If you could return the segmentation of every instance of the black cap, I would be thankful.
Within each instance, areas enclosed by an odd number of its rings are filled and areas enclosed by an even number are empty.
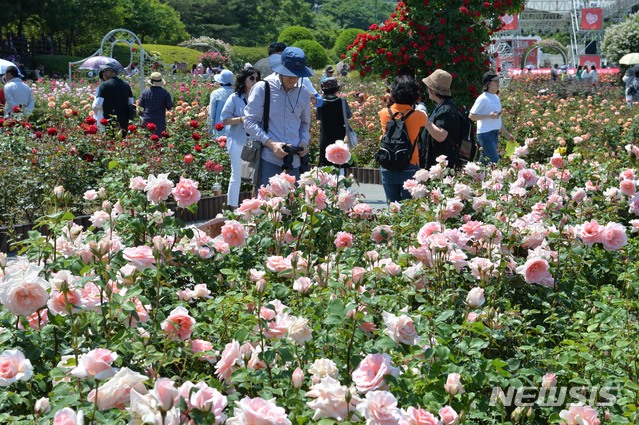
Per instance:
[[[499,77],[496,73],[492,72],[489,71],[484,74],[482,80],[482,85],[484,90],[486,90],[488,86],[489,83],[493,81],[499,81]]]

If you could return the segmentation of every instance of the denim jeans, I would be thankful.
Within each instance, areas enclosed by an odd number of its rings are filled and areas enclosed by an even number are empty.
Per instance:
[[[257,187],[268,185],[270,178],[276,175],[281,174],[283,170],[282,166],[274,164],[264,160],[261,160],[261,168],[259,184],[258,183]],[[287,174],[295,176],[296,179],[299,179],[300,175],[300,167],[287,170]]]
[[[494,130],[484,133],[478,133],[477,136],[478,141],[482,149],[480,157],[481,162],[485,164],[490,163],[497,163],[499,160],[499,156],[497,150],[498,143],[500,130]]]
[[[382,185],[387,199],[387,203],[396,202],[412,198],[409,192],[402,187],[405,181],[413,178],[416,171],[419,170],[419,166],[411,164],[407,169],[400,171],[392,171],[381,168]]]

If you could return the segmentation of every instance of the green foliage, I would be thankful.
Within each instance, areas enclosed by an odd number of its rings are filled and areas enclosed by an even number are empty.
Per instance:
[[[345,1],[337,0],[328,0],[322,3],[321,14],[325,15],[338,24],[341,28],[357,28],[363,30],[367,30],[371,24],[381,22],[391,14],[396,3],[395,1],[373,0]]]
[[[145,44],[143,46],[146,51],[158,52],[161,56],[163,64],[171,64],[175,62],[186,62],[189,67],[193,64],[197,64],[200,53],[196,50],[182,47],[165,45]]]
[[[639,12],[629,16],[621,22],[615,25],[607,26],[605,31],[604,38],[601,48],[602,53],[610,62],[617,63],[621,57],[628,53],[637,52],[639,44]]]
[[[293,44],[293,45],[300,48],[305,52],[307,59],[307,66],[308,66],[314,69],[321,69],[329,63],[329,58],[326,52],[322,46],[316,41],[312,40],[301,40]]]
[[[347,49],[349,45],[353,43],[359,34],[363,32],[362,30],[355,28],[348,28],[341,31],[335,43],[334,48],[336,54],[341,58],[341,56],[347,53]]]
[[[79,61],[84,57],[75,56],[53,55],[34,55],[31,60],[31,65],[33,69],[39,65],[43,65],[45,69],[45,74],[50,75],[54,74],[63,75],[68,74],[69,62]]]
[[[422,0],[407,0],[398,4],[395,13],[381,25],[373,24],[367,33],[360,35],[355,46],[350,51],[350,60],[362,76],[370,74],[379,75],[383,78],[394,74],[402,68],[410,66],[420,78],[430,75],[435,69],[441,68],[449,72],[455,77],[451,89],[459,105],[470,105],[475,97],[481,92],[481,87],[475,79],[489,68],[489,60],[483,48],[490,42],[490,37],[502,27],[500,16],[504,14],[519,11],[524,4],[524,0],[515,0],[511,2],[485,2],[481,0],[434,0],[429,2],[427,7]]]
[[[327,48],[334,46],[338,35],[340,31],[340,27],[337,22],[336,22],[328,16],[323,14],[314,14],[314,21],[311,30],[315,38],[319,43]]]
[[[142,42],[154,42],[160,44],[175,44],[180,41],[185,39],[188,35],[178,13],[169,5],[159,0],[134,0],[129,3],[123,27],[135,33]]]
[[[309,40],[316,41],[316,40],[312,32],[307,28],[299,26],[290,26],[282,30],[278,38],[278,42],[282,42],[288,45],[293,45],[297,42],[303,40]]]
[[[249,63],[254,64],[259,60],[267,56],[268,54],[268,49],[265,47],[255,47],[237,46],[233,46],[233,49],[235,61],[236,66],[241,68],[245,63]]]

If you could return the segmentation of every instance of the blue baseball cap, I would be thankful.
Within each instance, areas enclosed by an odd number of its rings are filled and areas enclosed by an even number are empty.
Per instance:
[[[313,71],[310,68],[306,67],[306,55],[302,49],[295,47],[287,47],[280,56],[280,61],[271,67],[273,71],[281,75],[293,77],[309,77],[313,75]]]

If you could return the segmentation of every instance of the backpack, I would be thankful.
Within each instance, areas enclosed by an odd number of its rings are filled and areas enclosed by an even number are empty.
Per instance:
[[[476,139],[476,130],[474,124],[469,117],[469,111],[465,107],[462,111],[458,111],[460,126],[460,139],[457,146],[458,154],[460,161],[469,162],[474,162],[478,149]]]
[[[388,110],[391,120],[386,123],[386,132],[382,139],[381,146],[377,153],[375,158],[378,164],[385,169],[392,171],[401,171],[406,169],[410,164],[414,151],[416,143],[415,144],[411,141],[404,121],[415,111],[412,109],[405,115],[400,112],[393,114],[389,107]],[[401,117],[397,118],[398,114]]]
[[[639,79],[635,77],[634,77],[630,84],[628,88],[627,93],[630,96],[634,96],[639,90]]]

